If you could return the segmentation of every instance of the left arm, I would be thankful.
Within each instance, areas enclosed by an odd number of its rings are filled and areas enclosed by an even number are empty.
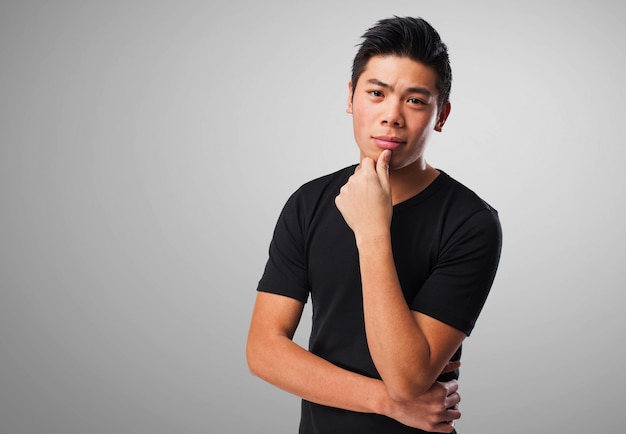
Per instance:
[[[400,401],[411,400],[428,390],[464,339],[466,334],[429,316],[411,310],[404,298],[395,267],[392,250],[390,228],[392,209],[388,170],[389,150],[381,153],[376,166],[372,159],[364,158],[360,168],[343,188],[336,200],[336,205],[355,234],[359,255],[366,335],[369,349],[376,367],[391,398]]]
[[[390,237],[372,238],[366,235],[357,242],[360,260],[365,326],[368,345],[375,364],[391,397],[397,400],[408,400],[420,395],[429,388],[465,338],[465,333],[424,314],[410,310],[399,283],[392,254]]]

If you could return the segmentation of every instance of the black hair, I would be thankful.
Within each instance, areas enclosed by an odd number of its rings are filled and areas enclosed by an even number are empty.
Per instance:
[[[352,71],[352,88],[355,89],[359,78],[371,57],[392,55],[402,57],[407,57],[434,69],[437,75],[438,104],[439,110],[448,102],[451,88],[452,76],[447,47],[442,41],[437,31],[427,22],[421,18],[403,17],[384,18],[362,35],[363,40],[353,62]]]

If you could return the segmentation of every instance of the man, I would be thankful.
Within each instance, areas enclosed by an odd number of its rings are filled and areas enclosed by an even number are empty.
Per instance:
[[[366,32],[353,64],[347,111],[353,116],[354,135],[360,151],[360,164],[309,182],[291,196],[281,214],[274,233],[266,269],[260,281],[247,344],[247,360],[252,373],[302,398],[300,433],[385,433],[454,432],[454,421],[459,418],[457,383],[461,344],[471,332],[493,282],[500,254],[501,230],[496,211],[460,183],[425,163],[424,152],[432,131],[441,131],[450,112],[449,98],[451,74],[446,47],[435,30],[422,19],[396,18],[382,20]],[[309,294],[313,304],[313,322],[308,352],[291,341]]]

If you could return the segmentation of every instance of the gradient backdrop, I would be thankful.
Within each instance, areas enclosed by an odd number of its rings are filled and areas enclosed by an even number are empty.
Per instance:
[[[626,5],[620,1],[314,1],[1,1],[0,13],[0,434],[293,433],[297,431],[299,400],[249,375],[243,352],[250,313],[276,218],[287,197],[303,182],[355,162],[358,156],[345,106],[351,62],[360,34],[378,19],[396,14],[423,16],[439,30],[450,51],[454,74],[451,118],[429,147],[429,161],[469,186],[499,210],[504,230],[504,248],[499,274],[475,332],[466,342],[461,380],[463,418],[458,423],[459,433],[618,432],[624,386],[622,336],[625,326],[625,145]],[[309,312],[296,338],[305,345]]]

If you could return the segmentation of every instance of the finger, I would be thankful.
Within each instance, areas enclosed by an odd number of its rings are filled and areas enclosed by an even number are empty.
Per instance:
[[[441,383],[443,387],[444,387],[446,391],[448,396],[452,394],[457,393],[459,386],[457,381],[456,380],[452,380],[450,381]]]
[[[375,164],[374,160],[368,157],[364,157],[356,168],[355,171],[356,174],[359,170],[364,169],[365,169],[367,173],[369,170],[375,170]]]
[[[451,410],[458,410],[458,405],[460,404],[461,400],[461,396],[456,392],[449,395],[448,395],[444,401],[444,405],[446,409]]]
[[[389,186],[389,170],[391,155],[391,150],[386,149],[381,152],[378,158],[376,165],[376,171],[379,177],[382,186],[387,190]]]
[[[447,420],[452,421],[457,420],[461,418],[462,414],[458,409],[458,407],[455,407],[455,408],[447,410],[445,416]]]

